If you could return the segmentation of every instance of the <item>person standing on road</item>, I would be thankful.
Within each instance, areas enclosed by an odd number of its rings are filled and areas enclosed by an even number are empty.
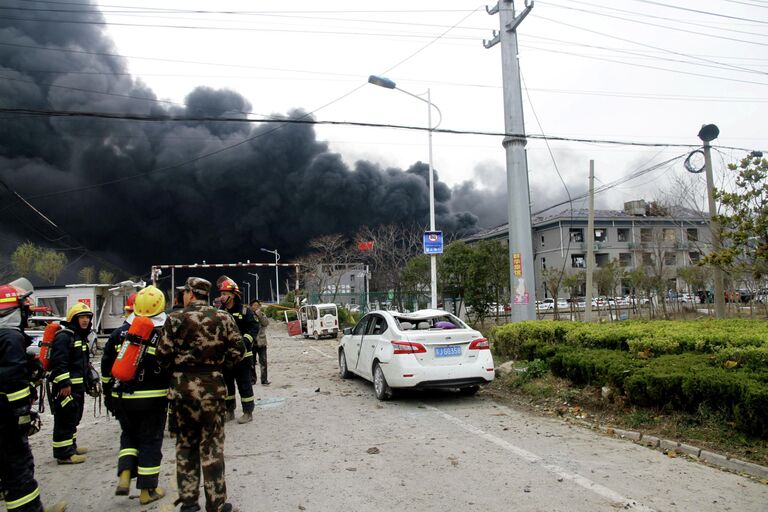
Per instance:
[[[139,501],[143,506],[165,497],[165,489],[158,487],[163,437],[167,412],[167,401],[169,378],[168,372],[159,367],[156,357],[157,343],[166,320],[165,307],[165,297],[161,291],[152,285],[138,292],[135,302],[133,323],[142,317],[149,318],[154,326],[150,339],[132,339],[133,330],[121,328],[117,336],[111,336],[105,348],[102,360],[102,376],[110,377],[111,407],[121,426],[120,448],[118,460],[118,482],[115,495],[129,495],[131,478],[136,477],[136,486],[140,492]],[[140,343],[141,355],[137,361],[135,373],[132,379],[116,380],[111,374],[113,366],[121,353],[126,354],[129,343]]]
[[[4,491],[5,508],[10,512],[43,512],[39,488],[34,476],[34,461],[27,437],[39,431],[39,416],[32,409],[34,386],[30,383],[34,378],[30,371],[26,349],[32,341],[22,331],[26,323],[23,303],[24,298],[14,286],[3,284],[0,288],[0,482]],[[60,502],[44,512],[64,512],[67,504]],[[38,367],[39,374],[42,379],[42,367]]]
[[[89,306],[81,302],[78,302],[68,309],[63,328],[56,333],[50,352],[50,360],[51,370],[49,379],[52,384],[52,390],[49,396],[54,415],[53,440],[53,455],[58,464],[77,464],[85,462],[86,458],[82,456],[89,450],[77,446],[77,428],[82,418],[84,408],[85,380],[89,366],[89,356],[88,337],[90,333],[93,314]]]
[[[238,423],[243,424],[251,422],[253,418],[254,402],[253,384],[251,379],[253,355],[252,348],[259,331],[259,326],[252,312],[242,304],[241,292],[235,281],[223,275],[217,280],[221,308],[229,313],[233,317],[242,337],[246,352],[243,360],[230,370],[225,370],[224,375],[227,388],[226,406],[227,410],[227,421],[233,420],[235,416],[236,402],[235,383],[240,394],[243,415],[238,419]]]
[[[255,345],[253,350],[254,354],[254,373],[256,361],[257,357],[260,368],[260,372],[261,384],[265,386],[269,385],[268,374],[267,344],[266,328],[270,322],[262,309],[262,303],[258,300],[251,301],[251,308],[259,323],[259,329]]]
[[[178,430],[176,438],[176,460],[179,497],[174,504],[181,504],[180,512],[195,512],[201,510],[198,503],[201,464],[203,473],[207,512],[234,512],[232,505],[227,502],[224,456],[224,419],[226,412],[225,400],[227,392],[221,368],[231,368],[243,359],[245,351],[241,336],[231,315],[208,305],[207,301],[211,288],[211,282],[198,277],[191,277],[186,280],[183,301],[185,306],[183,310],[171,312],[165,322],[157,349],[158,363],[171,371],[170,398],[173,402]]]

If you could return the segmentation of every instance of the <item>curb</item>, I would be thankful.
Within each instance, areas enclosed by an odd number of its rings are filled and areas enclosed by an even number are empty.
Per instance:
[[[630,440],[638,444],[667,453],[672,452],[687,455],[693,459],[734,472],[750,475],[763,481],[768,480],[768,467],[753,463],[733,458],[729,456],[716,453],[683,443],[665,439],[650,435],[645,435],[641,432],[621,429],[610,427],[589,425],[593,428],[596,428],[607,435]]]

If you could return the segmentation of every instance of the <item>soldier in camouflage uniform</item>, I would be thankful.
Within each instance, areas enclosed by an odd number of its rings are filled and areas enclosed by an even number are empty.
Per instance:
[[[169,397],[173,401],[178,429],[176,440],[177,479],[179,496],[175,504],[181,504],[181,512],[193,512],[201,510],[198,504],[201,464],[203,473],[207,512],[233,512],[233,506],[226,502],[226,492],[224,454],[224,428],[226,387],[221,368],[230,368],[242,360],[245,350],[239,330],[230,314],[207,305],[211,283],[201,278],[191,277],[186,280],[184,295],[184,309],[170,312],[157,348],[157,358],[161,365],[168,367],[172,373]]]

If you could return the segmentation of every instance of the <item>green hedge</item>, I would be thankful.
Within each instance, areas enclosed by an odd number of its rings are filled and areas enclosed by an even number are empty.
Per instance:
[[[579,324],[568,322],[537,321],[509,324],[496,329],[492,333],[496,355],[505,358],[545,360],[554,374],[569,379],[575,383],[602,386],[608,384],[623,392],[628,402],[641,405],[692,411],[703,405],[721,411],[741,430],[762,437],[768,437],[768,322],[745,320],[705,320],[701,321],[636,321],[607,324]]]

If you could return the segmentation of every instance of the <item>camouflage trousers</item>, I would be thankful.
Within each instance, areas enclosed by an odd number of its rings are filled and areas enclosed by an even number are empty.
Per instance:
[[[197,402],[176,400],[174,404],[177,426],[176,451],[177,480],[179,497],[176,503],[184,505],[196,505],[199,499],[200,471],[202,466],[206,502],[205,511],[210,512],[219,512],[225,503],[227,496],[225,478],[224,445],[225,438],[224,423],[226,409],[224,400],[218,400]]]

